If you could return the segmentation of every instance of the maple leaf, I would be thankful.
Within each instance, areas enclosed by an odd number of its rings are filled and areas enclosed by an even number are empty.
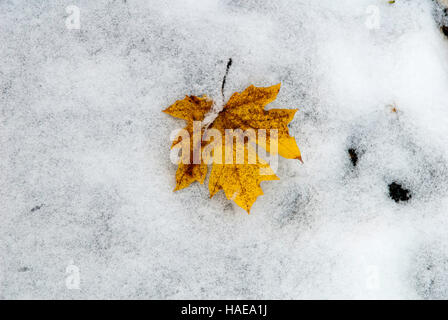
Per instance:
[[[264,110],[265,106],[276,99],[280,89],[281,83],[270,87],[256,87],[252,85],[247,88],[241,93],[234,93],[229,100],[213,123],[212,128],[216,128],[222,132],[226,129],[240,129],[244,130],[251,129],[265,129],[267,132],[266,141],[270,138],[268,130],[278,129],[278,153],[285,158],[296,159],[301,160],[301,154],[294,138],[289,135],[289,131],[287,126],[293,119],[297,109],[278,109]],[[271,152],[268,144],[267,151]],[[259,143],[257,136],[257,144]]]
[[[263,195],[263,192],[260,186],[260,181],[271,180],[280,180],[278,178],[268,164],[257,156],[256,157],[256,164],[249,164],[247,155],[246,153],[244,164],[239,164],[235,163],[229,164],[213,164],[209,182],[209,187],[210,197],[213,197],[216,193],[222,189],[229,200],[234,200],[237,205],[238,205],[249,213],[252,205],[256,200],[259,195]]]
[[[238,205],[249,213],[251,207],[259,195],[264,194],[259,184],[263,181],[279,179],[267,163],[258,156],[249,143],[255,143],[263,147],[272,154],[277,153],[286,158],[301,160],[301,154],[294,138],[289,135],[288,124],[293,118],[297,110],[283,109],[264,110],[265,106],[275,100],[280,89],[280,84],[269,87],[256,87],[252,85],[240,93],[234,93],[207,130],[217,130],[224,136],[228,129],[255,130],[263,129],[267,131],[264,138],[258,135],[251,141],[243,144],[244,162],[236,161],[237,148],[234,144],[230,154],[233,155],[233,161],[227,162],[224,156],[227,152],[228,145],[222,140],[221,150],[227,150],[222,155],[221,161],[213,163],[209,181],[210,198],[214,196],[218,191],[223,190],[227,198],[235,201]],[[193,133],[193,121],[202,121],[207,113],[211,108],[212,102],[205,97],[199,98],[191,96],[177,102],[168,108],[164,112],[187,121],[186,131]],[[204,182],[207,171],[207,159],[202,159],[200,164],[186,164],[180,163],[176,175],[176,190],[185,188],[195,181]],[[272,149],[265,142],[270,140],[270,136],[273,129],[277,132],[278,142],[278,150]],[[196,147],[202,149],[209,143],[204,141],[199,145],[190,142],[190,155]],[[255,161],[249,161],[251,151],[255,154]],[[179,139],[173,142],[174,146],[179,143]],[[202,136],[205,129],[201,129]]]
[[[195,140],[193,142],[193,121],[203,121],[205,116],[211,108],[213,102],[205,96],[201,97],[201,98],[193,96],[186,96],[184,99],[176,101],[175,103],[163,111],[164,112],[173,116],[187,121],[187,125],[184,129],[189,132],[190,140],[190,152],[189,159],[193,159],[194,148],[199,148]],[[200,164],[195,164],[191,161],[186,164],[181,161],[176,172],[176,186],[174,191],[180,190],[187,187],[195,181],[199,181],[202,185],[207,175],[207,165],[202,159]],[[179,137],[177,140],[173,141],[172,148],[177,146],[181,140]],[[203,128],[201,128],[201,136],[203,133]]]

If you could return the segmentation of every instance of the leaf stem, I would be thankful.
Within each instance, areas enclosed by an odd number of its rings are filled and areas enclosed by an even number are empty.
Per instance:
[[[225,85],[226,83],[226,78],[228,74],[230,67],[232,64],[232,58],[229,58],[226,68],[226,70],[225,74],[223,78],[221,91],[222,93],[223,104],[225,103],[224,92]]]

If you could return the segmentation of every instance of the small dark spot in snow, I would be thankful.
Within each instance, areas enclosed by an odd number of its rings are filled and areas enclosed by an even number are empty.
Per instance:
[[[442,26],[441,29],[442,33],[446,36],[448,37],[448,26]]]
[[[22,266],[24,267],[20,267],[18,270],[18,272],[26,272],[31,270],[32,269],[26,266]]]
[[[42,208],[43,206],[43,204],[39,205],[38,205],[34,207],[30,210],[30,212],[34,212]]]
[[[356,166],[358,161],[358,156],[356,151],[357,150],[353,148],[349,148],[348,151],[348,153],[350,157],[351,163],[352,161],[353,166]]]
[[[393,182],[388,186],[389,188],[389,195],[394,201],[398,203],[400,201],[407,201],[411,198],[410,191],[406,189],[403,188],[402,185],[395,182]]]

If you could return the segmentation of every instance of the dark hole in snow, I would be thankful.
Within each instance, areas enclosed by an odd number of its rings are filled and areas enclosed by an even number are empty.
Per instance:
[[[348,148],[348,153],[350,157],[351,163],[352,161],[353,166],[356,166],[358,161],[358,156],[356,150],[357,149],[351,148],[349,150]]]
[[[448,26],[443,26],[441,27],[441,31],[442,31],[444,35],[448,37]]]
[[[41,209],[43,206],[43,204],[39,205],[38,205],[34,207],[29,211],[34,212]]]
[[[24,267],[20,267],[18,270],[18,272],[27,272],[31,270],[29,267],[25,266]]]
[[[389,195],[394,201],[398,203],[400,201],[407,201],[411,198],[410,191],[406,189],[403,188],[402,185],[395,182],[394,182],[390,184],[389,185]]]

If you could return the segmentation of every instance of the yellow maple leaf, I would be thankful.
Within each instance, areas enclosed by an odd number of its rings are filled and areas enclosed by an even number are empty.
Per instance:
[[[259,195],[263,194],[260,185],[261,181],[279,179],[267,163],[258,156],[251,146],[251,143],[255,143],[264,148],[273,155],[277,153],[286,158],[301,160],[301,155],[294,138],[290,136],[287,125],[291,122],[297,110],[281,109],[264,110],[265,106],[275,100],[280,89],[280,84],[269,87],[256,87],[252,85],[240,93],[234,93],[207,130],[216,130],[224,136],[228,130],[265,130],[266,135],[255,135],[253,140],[242,144],[243,161],[237,161],[237,146],[233,145],[227,145],[224,139],[217,143],[221,145],[219,150],[225,150],[221,155],[220,161],[216,161],[219,156],[214,158],[209,183],[210,198],[222,189],[228,199],[234,200],[238,205],[249,213],[251,207]],[[193,131],[193,121],[202,121],[213,103],[206,98],[187,97],[177,102],[164,111],[169,114],[187,121],[186,129],[191,135]],[[197,164],[190,163],[186,164],[180,163],[176,175],[176,190],[185,188],[195,181],[204,182],[207,171],[207,157]],[[201,152],[210,142],[204,141],[194,144],[190,139],[190,160],[194,148],[200,148]],[[271,139],[271,132],[275,132],[278,140],[277,148],[272,149],[270,144],[265,143]],[[173,142],[174,147],[180,140],[178,139]],[[230,161],[225,157],[230,153]],[[203,127],[200,135],[204,134]]]
[[[287,126],[293,119],[297,109],[278,109],[264,110],[265,106],[275,100],[280,89],[280,84],[269,87],[256,87],[252,85],[246,89],[241,93],[234,93],[214,122],[212,127],[224,132],[225,129],[240,129],[244,130],[251,129],[265,129],[267,134],[265,139],[269,141],[269,131],[273,129],[278,129],[278,153],[285,158],[301,160],[301,154],[294,138],[289,135],[289,131]],[[267,151],[271,152],[268,145]]]
[[[163,111],[164,112],[173,116],[187,121],[187,125],[184,129],[189,133],[191,150],[190,148],[189,160],[193,159],[193,153],[195,148],[201,148],[193,139],[193,129],[194,131],[193,122],[196,121],[203,121],[205,116],[211,108],[213,102],[205,96],[201,97],[187,96],[184,99],[176,101],[175,103]],[[174,191],[180,190],[187,187],[196,180],[202,184],[203,184],[207,174],[207,166],[203,160],[200,164],[195,164],[190,160],[188,164],[181,161],[176,172],[176,186]],[[182,139],[180,138],[172,142],[172,147],[176,147]],[[201,136],[203,133],[203,128],[201,128]]]
[[[221,164],[213,163],[209,181],[209,187],[210,197],[213,197],[216,193],[222,189],[229,200],[234,200],[236,204],[245,210],[250,214],[250,208],[256,200],[258,196],[263,194],[260,184],[261,181],[272,180],[280,180],[278,178],[270,167],[268,163],[256,156],[256,160],[254,164],[248,163],[248,153],[246,151],[244,163],[240,164],[234,162],[230,164],[223,163]]]

